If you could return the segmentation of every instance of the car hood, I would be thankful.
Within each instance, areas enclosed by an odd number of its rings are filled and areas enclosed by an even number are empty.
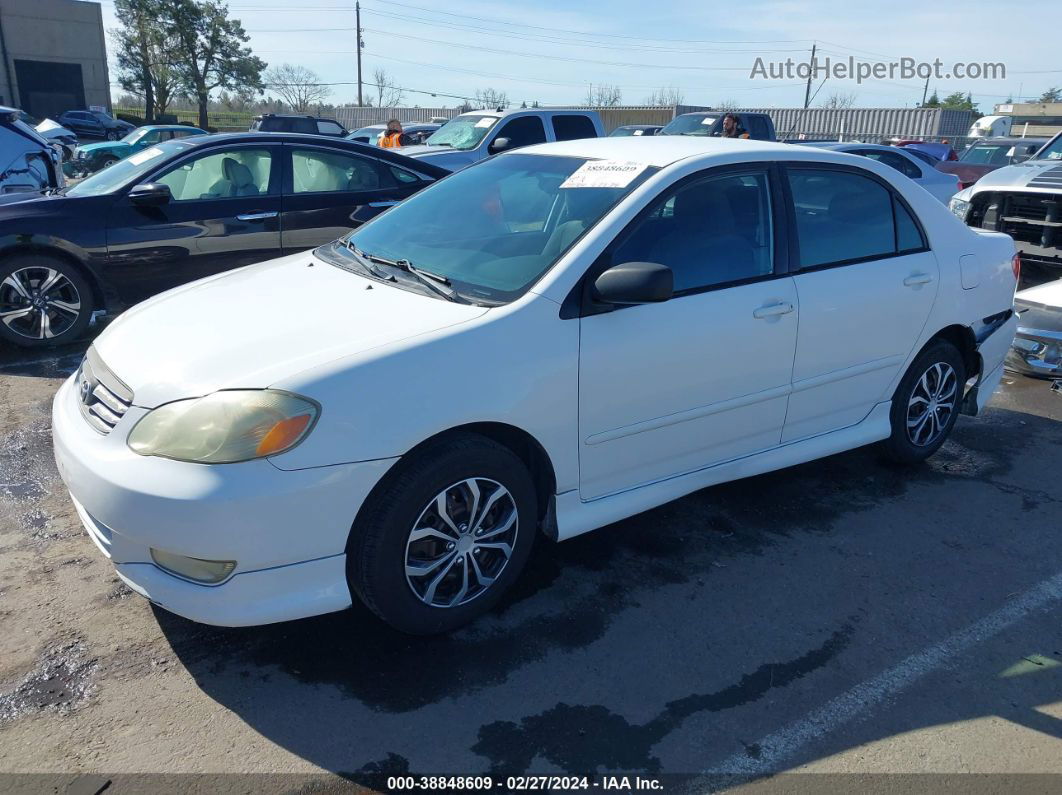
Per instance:
[[[402,155],[413,158],[419,161],[425,161],[442,168],[453,171],[478,161],[474,150],[470,151],[460,150],[440,146],[418,145],[401,147],[396,151]]]
[[[104,363],[134,392],[134,403],[148,409],[173,400],[204,395],[221,389],[266,387],[312,367],[471,320],[488,311],[483,307],[454,303],[373,281],[337,267],[307,252],[242,268],[179,287],[143,302],[122,314],[93,343]]]
[[[1057,279],[1038,286],[1022,290],[1016,293],[1015,298],[1016,302],[1021,302],[1029,304],[1037,304],[1047,307],[1052,307],[1062,310],[1062,279]]]
[[[119,141],[102,141],[87,144],[79,145],[78,150],[86,153],[118,152],[128,148],[129,144]]]
[[[1054,171],[1043,182],[1058,185],[1057,177],[1062,177],[1062,160],[1044,160],[1033,160],[993,170],[979,179],[975,187],[976,190],[1004,188],[1050,188],[1052,184],[1035,184],[1050,171]]]
[[[69,137],[76,138],[75,133],[51,119],[47,118],[37,125],[35,129],[39,134],[49,138],[54,138]]]

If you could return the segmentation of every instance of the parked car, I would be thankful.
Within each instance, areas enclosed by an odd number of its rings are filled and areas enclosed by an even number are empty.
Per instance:
[[[1062,278],[1017,292],[1015,299],[1015,310],[1018,315],[1018,325],[1011,349],[1006,360],[1006,368],[1029,376],[1062,379]]]
[[[81,135],[112,140],[118,140],[134,130],[135,126],[123,120],[113,118],[104,112],[89,110],[73,110],[62,113],[57,121],[63,126]]]
[[[436,123],[412,123],[403,125],[403,146],[417,145],[422,144],[443,125]],[[387,129],[387,124],[378,124],[364,127],[345,136],[349,140],[378,146],[380,136]]]
[[[186,125],[150,125],[137,128],[119,141],[104,141],[83,145],[76,150],[74,160],[75,171],[82,174],[88,174],[109,166],[132,154],[165,141],[199,135],[207,135],[206,131]]]
[[[22,111],[0,105],[0,207],[7,196],[37,196],[43,192],[57,190],[65,184],[61,168],[61,155],[56,147],[20,118]],[[0,321],[5,318],[0,313]]]
[[[949,143],[941,142],[905,141],[895,145],[902,148],[921,152],[932,157],[937,161],[953,161],[958,160],[958,156],[955,150]]]
[[[729,112],[713,111],[682,114],[677,116],[659,131],[658,135],[672,135],[722,137],[723,119]],[[769,115],[760,113],[736,112],[738,125],[746,131],[750,139],[769,141],[777,140],[773,121]]]
[[[337,139],[287,134],[244,133],[172,139],[135,153],[63,192],[9,197],[0,208],[0,338],[25,346],[45,346],[73,341],[83,332],[95,310],[115,311],[161,291],[215,273],[313,247],[332,240],[417,191],[448,172],[391,152]]]
[[[1057,134],[1028,161],[993,170],[954,196],[949,205],[954,213],[972,227],[1006,233],[1016,241],[1023,263],[1062,277],[1062,134]]]
[[[660,125],[641,125],[635,124],[633,125],[625,125],[615,128],[609,135],[609,137],[640,136],[650,136],[658,134],[663,127]]]
[[[19,119],[35,129],[37,133],[54,145],[59,147],[63,160],[70,160],[79,142],[75,133],[51,119],[40,120],[21,110]]]
[[[882,163],[898,171],[914,181],[946,205],[959,189],[958,180],[954,174],[948,174],[929,167],[905,149],[883,145],[856,143],[815,143],[808,145],[830,150],[864,156]]]
[[[976,233],[960,224],[934,198],[883,164],[819,149],[753,142],[655,137],[564,141],[505,153],[455,173],[333,244],[197,283],[147,301],[106,328],[54,399],[52,430],[58,467],[89,534],[133,590],[168,610],[201,622],[239,626],[280,621],[347,608],[357,597],[385,621],[408,633],[452,630],[490,609],[518,577],[540,530],[555,540],[568,539],[699,489],[876,442],[896,462],[921,462],[944,443],[960,412],[976,414],[996,389],[1015,327],[1013,244],[1005,235]],[[971,290],[960,286],[959,260],[965,257],[982,278]]]
[[[954,174],[959,178],[960,188],[966,188],[991,171],[1001,167],[1014,164],[1031,158],[1050,139],[1028,137],[1030,138],[990,138],[977,141],[967,148],[959,157],[958,161],[940,161],[935,165],[936,169],[945,173]]]
[[[294,114],[265,114],[254,117],[248,131],[255,132],[279,132],[324,135],[338,137],[346,137],[349,133],[340,123],[333,119]]]
[[[600,115],[597,111],[547,109],[524,109],[508,110],[500,109],[495,111],[485,110],[462,114],[448,121],[429,137],[423,146],[403,147],[402,153],[447,169],[454,171],[498,153],[538,143],[600,137],[605,135]]]

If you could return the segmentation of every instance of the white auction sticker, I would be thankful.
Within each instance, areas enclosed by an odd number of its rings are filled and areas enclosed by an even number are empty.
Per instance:
[[[629,161],[611,160],[592,160],[585,163],[568,177],[559,188],[621,188],[626,187],[646,168],[646,164]]]
[[[710,125],[715,123],[716,119],[713,117],[705,117],[700,124],[705,125]]]
[[[127,158],[127,161],[133,165],[139,165],[162,153],[162,150],[156,147],[152,147],[135,154]]]
[[[496,119],[491,117],[485,117],[478,120],[475,126],[478,128],[483,128],[492,126],[495,123]]]

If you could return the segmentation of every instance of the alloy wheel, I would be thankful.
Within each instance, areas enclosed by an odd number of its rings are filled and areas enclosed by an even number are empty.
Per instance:
[[[912,444],[922,447],[929,446],[938,440],[948,426],[956,407],[958,392],[958,379],[954,368],[946,362],[937,362],[929,367],[916,382],[907,406],[906,423],[908,437]]]
[[[484,477],[472,477],[454,484],[441,491],[425,506],[410,532],[406,543],[405,572],[408,585],[422,603],[435,607],[455,607],[466,604],[485,593],[500,576],[512,554],[519,528],[516,503],[509,491],[498,482]]]
[[[76,287],[61,271],[45,266],[32,266],[16,270],[0,282],[0,320],[13,332],[29,339],[49,339],[57,337],[69,330],[77,321],[81,313],[81,298]]]

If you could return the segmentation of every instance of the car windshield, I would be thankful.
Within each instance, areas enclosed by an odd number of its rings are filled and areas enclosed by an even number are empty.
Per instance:
[[[473,149],[480,143],[490,130],[498,121],[497,117],[486,115],[462,115],[450,120],[431,135],[425,142],[429,145],[437,145],[446,146],[460,150],[468,150]]]
[[[1062,159],[1062,135],[1058,135],[1053,139],[1042,149],[1036,154],[1036,159],[1041,159],[1058,160]]]
[[[620,200],[656,170],[650,167],[579,158],[515,153],[489,159],[447,177],[357,229],[345,240],[363,255],[395,262],[403,260],[448,282],[461,298],[480,303],[505,303],[522,295],[581,235],[592,227]],[[347,255],[337,246],[333,260]]]
[[[384,131],[385,127],[373,126],[369,126],[357,130],[347,136],[348,139],[353,140],[365,139],[371,142],[375,142],[379,135]]]
[[[676,117],[657,134],[662,135],[688,135],[705,136],[709,135],[718,117],[710,115],[696,114],[684,114]]]
[[[147,128],[137,128],[132,131],[122,138],[121,141],[130,144],[135,143],[150,132]]]
[[[619,127],[609,134],[612,137],[618,137],[631,136],[642,133],[639,128],[625,127]]]
[[[96,173],[66,191],[67,196],[93,196],[109,193],[122,186],[137,181],[146,174],[177,154],[191,147],[189,142],[173,140],[143,150]]]

